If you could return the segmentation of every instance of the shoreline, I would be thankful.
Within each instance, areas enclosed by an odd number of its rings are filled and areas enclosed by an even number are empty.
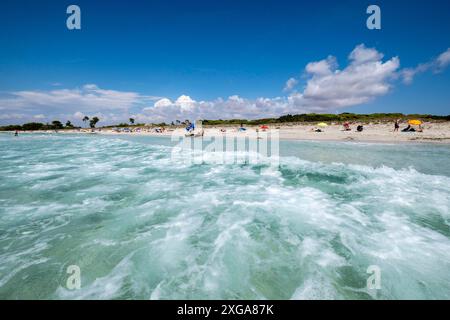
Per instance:
[[[295,137],[280,135],[279,140],[282,141],[327,142],[357,143],[382,144],[421,144],[444,145],[450,145],[450,138],[440,140],[416,139],[401,139],[397,140],[381,139],[350,139],[344,138],[340,139],[326,136],[321,138],[311,137]],[[140,136],[170,138],[172,134],[162,133],[128,133],[106,132],[98,132],[94,134],[109,136]],[[257,136],[243,135],[227,135],[227,137],[235,137],[255,139]],[[205,134],[205,138],[225,137],[225,135],[209,135]],[[80,134],[93,134],[91,133],[77,133]],[[183,135],[175,135],[178,137],[183,137]],[[70,132],[65,134],[71,134]]]
[[[425,123],[423,127],[425,132],[394,132],[391,124],[365,124],[363,132],[357,132],[354,127],[352,131],[344,131],[341,125],[333,124],[326,127],[322,128],[323,132],[314,132],[315,126],[310,124],[288,125],[271,125],[266,132],[260,130],[256,133],[257,127],[247,127],[247,131],[239,132],[237,126],[204,126],[204,137],[225,137],[257,138],[258,136],[263,139],[270,137],[271,129],[276,129],[280,140],[287,141],[309,141],[318,142],[322,141],[333,142],[376,143],[380,144],[384,143],[395,144],[421,144],[450,145],[450,122],[440,122],[436,123]],[[88,129],[63,129],[56,132],[51,130],[41,131],[20,131],[18,135],[36,133],[47,134],[95,134],[102,135],[168,137],[175,136],[182,137],[186,132],[184,128],[177,127],[168,129],[163,132],[155,132],[153,128],[142,128],[137,132],[117,132],[109,128],[105,129],[103,128],[95,129],[95,133]],[[6,131],[2,133],[14,133]]]

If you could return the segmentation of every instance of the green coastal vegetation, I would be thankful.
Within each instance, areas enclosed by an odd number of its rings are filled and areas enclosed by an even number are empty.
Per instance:
[[[326,122],[340,123],[349,121],[367,123],[371,122],[380,123],[400,119],[404,120],[413,119],[419,119],[423,121],[450,121],[450,115],[444,116],[424,114],[410,114],[406,115],[401,113],[384,113],[362,114],[349,113],[331,114],[324,114],[308,113],[310,114],[285,115],[278,118],[267,118],[251,120],[244,119],[214,120],[203,120],[203,125],[209,126],[226,125],[246,125],[250,126],[255,125],[270,124],[293,123],[303,123]],[[60,120],[56,120],[49,123],[41,123],[33,122],[20,125],[9,125],[0,127],[0,131],[13,131],[17,130],[22,131],[53,130],[76,129],[81,129],[80,127],[76,127],[68,120],[64,125]],[[115,125],[103,126],[103,128],[110,128],[117,127],[121,128],[128,127],[143,127],[148,125],[141,123],[135,123],[135,118],[130,118],[128,123],[122,123]],[[90,128],[95,128],[100,119],[97,117],[90,118],[86,116],[81,120]],[[183,121],[177,120],[168,124],[164,123],[152,123],[151,126],[178,126],[188,124],[188,120]]]
[[[420,114],[411,114],[407,115],[400,113],[385,113],[363,114],[346,113],[336,114],[324,114],[308,113],[310,114],[287,115],[276,118],[270,118],[251,120],[238,119],[228,120],[203,120],[203,125],[236,125],[241,124],[248,125],[252,125],[288,123],[303,123],[326,122],[333,122],[338,123],[350,121],[367,123],[370,122],[380,122],[393,121],[396,119],[420,119],[424,121],[450,121],[450,115],[443,116]]]
[[[81,127],[77,127],[72,124],[71,121],[66,121],[65,126],[60,120],[55,120],[50,123],[45,123],[34,122],[26,123],[22,125],[13,125],[1,126],[0,131],[29,131],[50,130],[55,130],[74,129],[78,129]],[[89,122],[90,128],[95,128],[96,124],[101,120],[97,117],[90,119],[86,115],[83,119],[83,122]]]

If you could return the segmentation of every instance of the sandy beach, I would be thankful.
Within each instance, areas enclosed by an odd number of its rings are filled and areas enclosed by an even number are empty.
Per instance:
[[[403,143],[412,142],[450,144],[450,122],[425,122],[422,126],[424,132],[400,132],[407,124],[401,124],[399,132],[394,132],[393,123],[367,124],[363,124],[364,128],[363,132],[357,132],[356,128],[359,123],[355,123],[351,125],[351,131],[344,131],[342,124],[330,124],[326,127],[320,129],[324,132],[315,132],[314,130],[318,128],[315,124],[276,124],[268,125],[269,129],[265,131],[261,130],[259,126],[248,126],[246,131],[239,131],[239,126],[204,126],[204,137],[216,137],[220,136],[235,137],[244,137],[253,138],[258,136],[262,138],[269,136],[270,130],[278,130],[279,138],[287,140],[347,141],[362,142],[385,143]],[[168,127],[162,132],[156,132],[155,127],[133,128],[133,132],[118,132],[112,129],[107,128],[95,129],[95,134],[136,135],[163,136],[184,136],[186,132],[184,127]],[[57,131],[60,133],[79,133],[92,134],[91,129],[82,129],[80,130],[65,130]]]

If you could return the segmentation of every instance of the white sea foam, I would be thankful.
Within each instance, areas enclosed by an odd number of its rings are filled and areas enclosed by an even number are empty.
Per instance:
[[[311,161],[292,156],[279,158],[277,167],[267,158],[258,163],[214,162],[223,159],[249,159],[249,153],[203,152],[201,163],[185,162],[186,150],[174,150],[168,145],[144,143],[105,137],[62,137],[55,135],[50,140],[45,137],[30,137],[30,160],[24,161],[25,151],[16,145],[2,157],[0,168],[0,244],[4,251],[0,256],[0,270],[17,269],[7,276],[0,274],[0,297],[24,297],[23,275],[41,274],[32,285],[48,286],[46,298],[93,299],[127,298],[162,299],[174,298],[285,299],[320,299],[371,298],[365,287],[368,265],[378,265],[382,272],[382,287],[378,298],[449,298],[450,242],[450,178],[433,170],[429,172],[403,160],[396,166],[343,163],[342,155],[333,155],[335,146],[304,143],[304,147],[320,151],[326,161]],[[82,289],[74,291],[65,290],[64,265],[76,262],[82,264]],[[390,146],[376,146],[367,149],[392,155],[396,151]],[[60,269],[57,282],[53,273],[42,274],[41,267]],[[360,151],[367,146],[345,143],[346,150]],[[424,152],[419,155],[428,163],[435,160]],[[61,159],[60,154],[70,155],[69,160]]]

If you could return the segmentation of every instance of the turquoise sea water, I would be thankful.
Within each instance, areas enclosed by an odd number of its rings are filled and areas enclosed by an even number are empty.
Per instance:
[[[8,134],[0,134],[0,299],[410,299],[450,299],[450,146],[372,144],[281,141],[280,146],[280,164],[274,167],[267,163],[251,164],[189,164],[172,156],[172,143],[167,138],[64,135],[22,135],[16,138]],[[373,291],[366,289],[367,267],[377,265],[381,272],[380,290]],[[69,290],[66,286],[69,265],[78,265],[81,271],[81,290]]]

